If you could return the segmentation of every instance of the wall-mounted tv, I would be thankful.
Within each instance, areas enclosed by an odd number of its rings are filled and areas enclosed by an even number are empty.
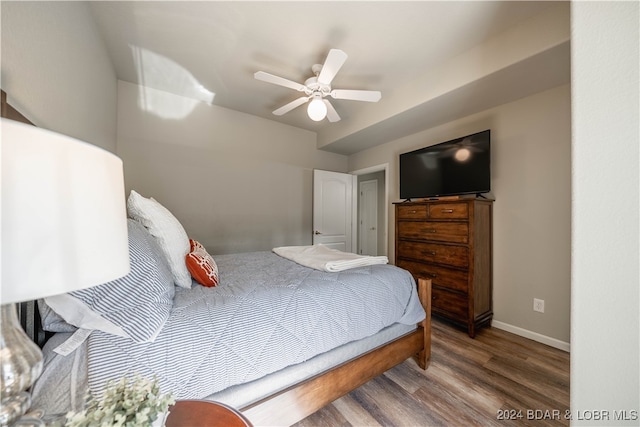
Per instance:
[[[432,198],[443,196],[470,194],[479,194],[491,191],[490,162],[490,129],[477,133],[405,153],[399,155],[400,181],[400,199]]]

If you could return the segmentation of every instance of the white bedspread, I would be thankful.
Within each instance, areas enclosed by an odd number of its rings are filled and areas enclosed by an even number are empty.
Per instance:
[[[388,263],[388,258],[385,256],[367,256],[344,252],[330,248],[321,244],[309,246],[295,246],[279,247],[273,248],[273,252],[285,258],[307,267],[322,271],[331,272],[337,272],[357,267]]]

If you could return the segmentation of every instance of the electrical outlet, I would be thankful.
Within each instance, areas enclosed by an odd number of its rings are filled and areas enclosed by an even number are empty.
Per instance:
[[[540,299],[534,298],[533,303],[533,310],[537,312],[544,313],[544,300]]]

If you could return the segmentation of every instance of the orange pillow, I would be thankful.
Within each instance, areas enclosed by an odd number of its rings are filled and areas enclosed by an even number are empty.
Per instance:
[[[190,239],[190,253],[186,255],[186,264],[189,271],[193,278],[200,284],[207,287],[215,287],[218,283],[218,270],[217,265],[212,257],[207,252],[205,248],[197,241]]]

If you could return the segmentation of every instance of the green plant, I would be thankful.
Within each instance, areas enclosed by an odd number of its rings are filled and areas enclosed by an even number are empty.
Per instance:
[[[150,380],[137,375],[130,380],[124,377],[118,381],[109,381],[101,398],[97,399],[89,395],[84,411],[75,413],[71,412],[67,414],[65,427],[105,427],[109,426],[136,427],[144,427],[151,426],[156,419],[168,411],[168,407],[176,402],[172,394],[160,394],[157,378]]]

